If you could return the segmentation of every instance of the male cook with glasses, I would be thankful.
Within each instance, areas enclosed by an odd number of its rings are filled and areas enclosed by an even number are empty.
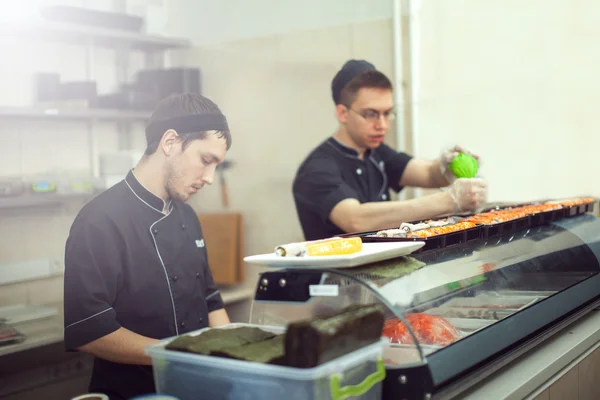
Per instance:
[[[352,232],[361,232],[399,227],[402,222],[416,221],[454,212],[473,210],[486,201],[487,183],[481,179],[455,179],[448,167],[458,152],[469,152],[457,146],[443,152],[439,160],[431,161],[416,159],[405,153],[397,152],[382,142],[394,117],[394,107],[391,81],[368,62],[363,60],[348,60],[332,80],[332,94],[339,126],[336,132],[312,151],[299,167],[293,185],[293,193],[297,211],[306,240],[314,240]],[[440,192],[419,198],[402,201],[390,201],[390,189],[399,192],[405,186],[428,188],[445,188]]]

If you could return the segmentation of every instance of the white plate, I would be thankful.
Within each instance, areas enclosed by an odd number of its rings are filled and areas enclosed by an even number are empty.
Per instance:
[[[275,253],[270,253],[244,257],[245,262],[279,268],[284,267],[321,268],[338,268],[353,267],[370,263],[407,255],[419,249],[425,245],[425,242],[419,241],[413,242],[364,243],[361,252],[345,255],[294,257],[284,257],[276,256]]]

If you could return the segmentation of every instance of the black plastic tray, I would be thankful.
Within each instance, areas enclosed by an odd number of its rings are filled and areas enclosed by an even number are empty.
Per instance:
[[[532,227],[532,220],[531,216],[528,216],[520,218],[491,225],[482,225],[483,229],[483,238],[485,239],[502,235],[508,235],[516,232],[517,231],[524,230],[528,229]]]
[[[342,237],[361,237],[363,242],[368,243],[402,242],[419,241],[425,242],[424,246],[415,253],[423,251],[435,249],[442,249],[456,244],[465,243],[473,240],[493,238],[504,235],[510,235],[519,231],[523,231],[556,221],[566,217],[571,217],[593,211],[596,201],[593,202],[569,207],[564,207],[560,209],[540,212],[516,219],[491,225],[479,224],[473,228],[426,238],[378,237],[374,236],[379,230],[339,235]],[[512,204],[501,207],[492,207],[480,212],[482,213],[507,208],[515,208],[534,204],[536,203],[524,203],[520,204]],[[413,224],[423,221],[412,221]]]
[[[521,218],[492,225],[483,225],[483,238],[486,239],[490,237],[494,237],[506,234],[511,234],[517,231],[533,228],[559,220],[565,217],[565,207],[555,210],[543,211]],[[532,205],[532,203],[527,203],[525,204],[509,206],[512,208],[524,207],[525,206]]]
[[[554,221],[562,219],[564,216],[564,208],[555,210],[545,211],[534,214],[531,215],[532,219],[532,227],[535,227],[550,223]]]
[[[386,237],[368,236],[371,235],[375,235],[379,230],[352,234],[341,235],[342,237],[353,236],[357,236],[361,237],[362,241],[366,243],[404,242],[419,241],[425,242],[425,245],[416,252],[434,249],[441,249],[449,246],[466,242],[482,238],[482,226],[477,226],[475,227],[459,231],[425,238],[412,238],[390,237]]]
[[[583,214],[588,212],[592,212],[597,201],[593,201],[593,202],[581,204],[582,205],[577,205],[565,207],[563,207],[563,212],[564,217],[572,217]]]

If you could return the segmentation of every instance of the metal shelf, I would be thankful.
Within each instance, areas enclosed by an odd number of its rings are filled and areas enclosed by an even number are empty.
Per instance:
[[[190,41],[183,39],[149,35],[142,33],[91,27],[83,25],[51,22],[41,20],[39,21],[16,24],[3,24],[0,28],[0,33],[5,36],[16,36],[20,38],[28,38],[48,40],[53,40],[66,43],[112,47],[121,47],[125,46],[147,52],[163,51],[169,49],[185,48],[190,46]]]
[[[23,208],[32,208],[54,206],[59,206],[68,202],[75,201],[88,201],[99,193],[65,195],[53,193],[46,193],[48,194],[27,195],[11,197],[0,198],[0,210]]]
[[[105,109],[71,108],[31,107],[0,107],[0,118],[16,118],[21,119],[25,118],[40,119],[73,120],[134,120],[146,121],[152,113],[148,111],[136,111],[134,110],[128,111]]]

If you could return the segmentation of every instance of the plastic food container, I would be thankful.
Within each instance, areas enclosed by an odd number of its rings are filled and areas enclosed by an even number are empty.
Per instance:
[[[428,250],[445,248],[457,244],[465,243],[474,240],[480,239],[482,236],[482,226],[477,226],[475,227],[448,233],[422,238],[382,237],[374,236],[378,232],[377,230],[365,232],[357,234],[346,234],[340,235],[341,237],[358,236],[361,238],[364,243],[406,242],[416,241],[425,242],[424,246],[413,253],[418,253]]]
[[[174,396],[181,400],[196,399],[230,399],[259,400],[268,399],[307,400],[311,399],[320,400],[367,399],[377,400],[381,399],[382,382],[385,377],[385,367],[383,359],[384,340],[365,347],[316,367],[307,369],[278,366],[168,350],[164,347],[175,338],[168,338],[144,350],[152,359],[156,390],[157,393]],[[217,329],[233,328],[243,326],[256,327],[275,333],[285,332],[283,327],[268,327],[252,324],[231,324]],[[203,329],[189,334],[196,335],[207,329]]]

